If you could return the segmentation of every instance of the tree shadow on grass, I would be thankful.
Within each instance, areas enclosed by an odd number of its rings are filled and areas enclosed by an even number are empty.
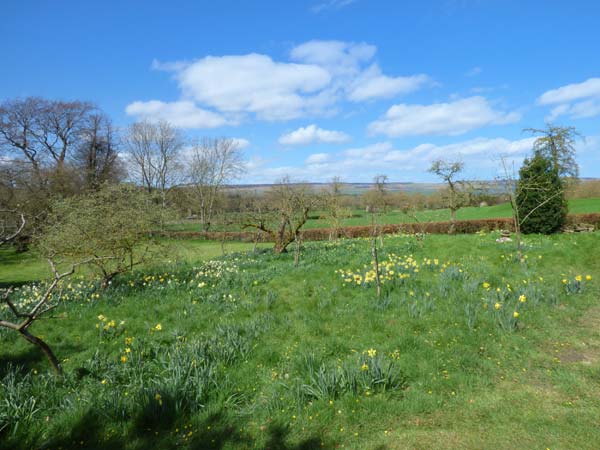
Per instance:
[[[162,449],[217,450],[228,448],[258,448],[266,450],[300,450],[323,449],[329,450],[335,448],[318,435],[314,435],[296,443],[288,443],[289,431],[283,426],[273,425],[266,430],[267,437],[259,443],[250,436],[239,431],[245,427],[244,423],[231,423],[222,412],[211,413],[199,423],[194,423],[192,432],[187,429],[182,429],[178,432],[170,431],[157,431],[134,426],[124,434],[110,430],[116,430],[115,423],[106,423],[104,416],[92,406],[76,421],[68,432],[42,441],[33,442],[17,437],[6,436],[6,439],[0,439],[0,450],[9,449],[15,450],[37,448],[44,450],[60,448],[70,448],[104,450],[111,450],[127,448],[133,450]]]
[[[0,354],[0,378],[4,378],[10,371],[19,375],[24,375],[32,371],[34,367],[39,366],[45,358],[42,352],[38,349],[32,346],[31,347],[19,353]]]

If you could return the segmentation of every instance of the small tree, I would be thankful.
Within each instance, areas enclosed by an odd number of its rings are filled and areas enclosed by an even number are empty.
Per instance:
[[[174,185],[180,175],[179,166],[179,155],[184,143],[181,131],[174,127],[169,122],[163,121],[156,122],[142,121],[130,125],[124,139],[129,156],[130,176],[150,193],[158,190],[163,207],[165,206],[167,190]]]
[[[444,199],[447,206],[450,211],[451,221],[450,234],[454,233],[456,220],[456,213],[461,207],[468,203],[468,194],[465,188],[465,182],[456,178],[464,170],[464,163],[459,161],[446,161],[441,159],[433,161],[428,171],[440,177],[447,186],[447,189],[444,193]]]
[[[254,228],[268,234],[275,243],[273,250],[276,253],[282,253],[287,251],[287,247],[293,242],[298,240],[300,230],[308,219],[309,212],[317,205],[317,198],[311,193],[306,185],[300,184],[293,184],[288,177],[284,177],[280,182],[273,185],[270,191],[266,193],[264,198],[256,202],[254,210],[246,214],[242,220],[242,228]]]
[[[191,157],[187,171],[187,176],[191,185],[190,194],[199,212],[201,225],[204,231],[208,231],[215,212],[215,206],[224,184],[239,177],[244,172],[244,164],[241,150],[237,141],[229,138],[221,138],[211,139],[207,138],[193,145],[191,151]]]
[[[150,239],[150,233],[160,222],[162,211],[142,189],[132,186],[122,185],[120,186],[107,186],[100,191],[59,201],[54,204],[46,226],[37,240],[41,251],[49,257],[57,256],[77,260],[93,258],[90,263],[100,272],[102,279],[102,287],[106,288],[111,280],[118,274],[123,273],[144,262],[149,254],[148,243]]]
[[[44,316],[59,305],[62,297],[62,291],[60,288],[61,281],[74,273],[76,267],[89,261],[73,264],[70,269],[62,273],[58,270],[54,261],[50,259],[48,261],[51,267],[53,274],[53,279],[44,287],[43,292],[33,303],[26,299],[12,299],[14,292],[12,288],[5,290],[0,300],[0,327],[6,328],[14,331],[26,340],[40,349],[47,358],[53,370],[57,376],[62,375],[62,370],[58,359],[51,348],[42,338],[31,333],[29,329],[33,323]],[[12,319],[5,318],[8,315],[12,315]]]
[[[21,234],[25,227],[26,223],[25,215],[24,214],[14,210],[0,210],[0,246],[11,243]]]
[[[516,203],[518,215],[521,219],[521,231],[526,234],[533,233],[551,234],[560,230],[566,222],[567,210],[567,205],[564,194],[564,189],[557,169],[550,158],[545,157],[537,151],[531,159],[526,159],[519,173],[520,177],[516,187]]]
[[[567,178],[573,181],[577,180],[579,173],[579,169],[575,157],[576,152],[575,145],[578,138],[581,138],[575,127],[567,127],[547,125],[545,129],[539,129],[531,128],[524,130],[530,132],[535,135],[541,135],[535,141],[533,147],[534,153],[539,154],[543,157],[549,159],[553,168],[562,179]]]
[[[342,227],[343,220],[351,216],[351,211],[342,204],[342,183],[339,177],[334,177],[328,187],[323,193],[323,204],[326,218],[332,228],[332,232],[330,235],[330,240],[334,237],[339,237]]]

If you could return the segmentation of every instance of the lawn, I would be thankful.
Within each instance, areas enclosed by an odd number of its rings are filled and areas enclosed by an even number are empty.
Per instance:
[[[192,241],[177,242],[179,258],[165,251],[165,258],[117,280],[104,292],[89,278],[69,280],[64,292],[69,297],[50,319],[37,322],[31,330],[44,337],[63,361],[65,379],[54,379],[43,356],[23,340],[7,331],[0,332],[0,448],[77,448],[302,449],[507,448],[595,449],[600,441],[600,259],[600,234],[596,233],[525,237],[525,256],[519,261],[512,244],[496,244],[497,234],[426,236],[422,248],[409,236],[386,237],[379,255],[384,284],[382,296],[376,297],[369,240],[306,243],[298,268],[294,266],[294,254],[273,255],[269,250],[221,255],[220,244]],[[1,274],[4,285],[30,280],[44,273],[38,258],[3,252]],[[252,247],[229,244],[229,252]],[[26,297],[36,292],[25,287],[19,295]]]
[[[511,209],[508,203],[498,205],[482,207],[471,207],[461,208],[457,213],[457,220],[472,220],[511,217]],[[575,199],[569,200],[569,214],[595,213],[600,212],[600,198],[592,198],[590,199]],[[416,216],[422,222],[450,221],[450,212],[447,208],[438,210],[417,211]],[[415,221],[414,219],[400,211],[392,209],[392,210],[378,217],[378,222],[382,224],[395,224]],[[352,217],[342,220],[342,226],[362,226],[371,224],[371,216],[363,210],[352,210]],[[202,231],[199,222],[192,220],[185,220],[169,224],[169,231]],[[317,211],[312,213],[304,228],[308,229],[323,228],[328,228],[332,225],[325,219],[318,218],[325,213]],[[239,228],[234,224],[225,228],[233,232]],[[210,229],[217,232],[224,227],[216,225]]]

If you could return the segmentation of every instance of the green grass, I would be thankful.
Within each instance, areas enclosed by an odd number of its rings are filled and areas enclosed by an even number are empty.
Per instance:
[[[47,262],[33,251],[22,254],[16,253],[12,247],[0,248],[0,287],[5,287],[10,285],[21,284],[42,279],[51,275],[50,267]],[[188,239],[184,240],[170,240],[164,239],[161,246],[154,251],[161,260],[157,264],[184,262],[195,262],[213,258],[224,255],[220,242]],[[224,242],[224,249],[226,253],[246,251],[253,248],[253,243],[233,242]],[[150,267],[156,266],[157,261],[152,260],[146,265]],[[256,247],[263,248],[269,244],[259,243]],[[88,273],[84,268],[83,273]]]
[[[508,203],[484,207],[468,207],[460,209],[457,213],[457,220],[474,220],[507,217],[511,217],[511,209]],[[569,200],[569,214],[593,213],[600,212],[600,197],[591,199],[575,199]],[[450,212],[447,208],[438,210],[427,210],[417,212],[416,217],[423,222],[450,221]],[[411,222],[415,220],[398,210],[392,210],[378,217],[379,224],[393,224]],[[342,226],[360,226],[371,225],[371,216],[363,210],[354,210],[351,217],[342,221]],[[197,221],[188,220],[169,224],[169,231],[201,231],[200,225]],[[322,213],[312,212],[311,217],[305,225],[305,229],[327,228],[332,225],[326,220],[316,218]],[[225,229],[232,231],[238,230],[236,225],[231,225]],[[224,228],[216,226],[211,229],[214,231],[218,231]]]
[[[213,263],[206,260],[220,254],[220,244],[190,241],[176,242],[181,257],[168,256],[134,275],[120,277],[104,293],[86,279],[66,292],[74,298],[54,313],[56,319],[37,322],[31,330],[45,338],[62,360],[66,378],[54,381],[42,356],[25,341],[8,332],[0,332],[0,448],[187,448],[191,449],[444,448],[595,449],[600,439],[597,419],[600,415],[600,260],[599,233],[526,237],[526,260],[516,262],[513,244],[496,244],[497,235],[427,236],[421,249],[411,237],[386,237],[379,256],[382,263],[397,256],[401,261],[382,269],[390,276],[379,299],[372,283],[355,283],[353,275],[368,273],[371,259],[368,240],[307,243],[298,268],[294,268],[292,254],[275,256],[269,251],[232,255]],[[17,282],[40,273],[36,259],[4,253],[2,257],[25,270],[26,277],[2,264],[3,283]],[[593,280],[577,284],[574,276],[591,274]],[[101,329],[113,319],[116,326]]]

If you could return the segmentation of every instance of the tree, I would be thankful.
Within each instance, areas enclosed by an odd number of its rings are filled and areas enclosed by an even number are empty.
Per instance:
[[[272,186],[269,192],[265,194],[264,198],[256,202],[254,210],[243,217],[242,222],[242,228],[254,228],[268,234],[275,244],[273,250],[276,254],[286,252],[289,245],[298,239],[299,232],[308,219],[309,212],[317,205],[317,197],[309,192],[309,188],[303,184],[293,184],[288,177],[284,177],[282,180]]]
[[[77,261],[92,258],[90,264],[101,274],[102,286],[105,289],[116,275],[123,273],[144,262],[150,254],[148,245],[151,239],[150,233],[160,223],[162,210],[156,208],[152,198],[140,188],[126,185],[104,186],[100,191],[61,200],[54,203],[46,225],[36,240],[38,247],[44,255],[50,258],[59,257]]]
[[[382,174],[374,176],[373,180],[372,188],[367,191],[364,198],[366,203],[366,208],[368,212],[375,213],[385,212],[389,206],[388,201],[388,191],[387,187],[388,179],[387,175],[380,175]]]
[[[166,190],[175,183],[179,174],[179,154],[184,144],[182,133],[166,121],[160,121],[156,123],[148,121],[141,121],[130,125],[125,137],[125,145],[130,157],[132,178],[146,189],[149,194],[158,190],[163,206],[166,206]]]
[[[465,182],[461,180],[457,180],[457,176],[464,170],[464,163],[459,161],[448,161],[440,159],[432,162],[429,172],[434,174],[441,178],[448,188],[444,194],[446,203],[451,215],[451,222],[450,233],[454,233],[457,212],[461,207],[468,203],[468,195],[465,186]]]
[[[98,190],[104,183],[117,182],[124,178],[125,170],[119,157],[118,143],[115,130],[109,117],[101,113],[91,115],[88,119],[86,126],[82,129],[80,139],[73,158],[77,171],[80,175],[83,187],[87,190]]]
[[[519,173],[520,177],[516,187],[516,205],[521,224],[521,231],[526,234],[533,233],[551,234],[560,230],[566,222],[567,212],[567,204],[565,199],[563,185],[553,160],[536,151],[531,159],[526,159]]]
[[[16,239],[24,230],[26,223],[25,215],[15,210],[0,210],[0,246],[10,243]]]
[[[530,132],[535,135],[542,135],[535,140],[533,147],[534,153],[550,160],[554,171],[556,171],[561,178],[569,178],[576,181],[580,173],[575,157],[576,153],[575,144],[578,138],[581,138],[575,127],[566,127],[547,125],[545,129],[539,129],[531,128],[524,130]]]
[[[18,159],[24,161],[30,170],[34,181],[38,187],[44,187],[45,178],[42,174],[42,166],[45,161],[43,150],[36,136],[42,133],[34,131],[39,127],[39,118],[46,103],[42,98],[30,97],[25,99],[6,100],[0,106],[0,148],[4,159]]]
[[[188,178],[192,188],[191,192],[194,202],[198,207],[201,225],[204,231],[209,231],[214,213],[215,204],[224,184],[240,176],[244,170],[243,156],[237,140],[227,138],[219,138],[211,139],[207,138],[193,145],[191,151],[191,157],[188,168]]]
[[[33,334],[29,331],[30,326],[36,321],[44,316],[59,305],[62,298],[62,290],[56,292],[59,288],[63,279],[73,274],[78,265],[89,262],[87,261],[71,265],[70,269],[62,273],[58,270],[55,262],[51,258],[48,261],[51,267],[53,275],[53,280],[43,287],[43,293],[32,302],[27,298],[17,297],[17,299],[13,299],[14,291],[12,288],[6,289],[0,299],[0,327],[6,328],[15,331],[26,340],[37,347],[44,353],[56,375],[62,375],[62,370],[58,359],[55,355],[50,346],[40,337]],[[8,313],[14,317],[11,321],[5,317]]]
[[[332,235],[330,235],[330,240],[332,236],[339,237],[342,226],[342,220],[351,216],[351,211],[342,204],[342,188],[343,184],[339,177],[334,177],[329,186],[323,193],[323,202],[327,219],[331,226],[332,230]]]

